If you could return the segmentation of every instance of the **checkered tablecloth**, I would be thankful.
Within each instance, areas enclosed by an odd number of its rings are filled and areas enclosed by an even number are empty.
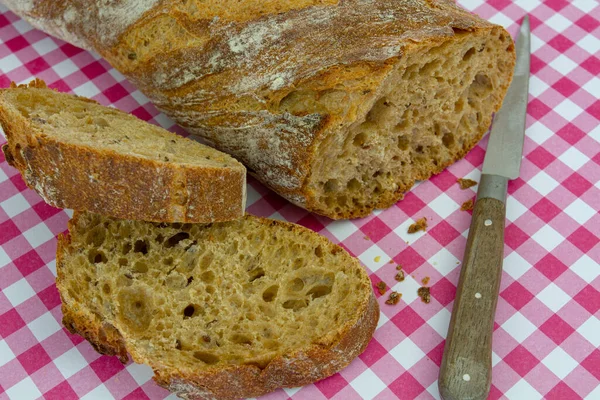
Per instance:
[[[463,6],[515,32],[523,14],[530,13],[532,27],[531,94],[521,177],[509,184],[504,271],[493,339],[493,382],[490,399],[600,399],[600,78],[600,6],[596,0],[458,0]],[[439,399],[437,377],[471,215],[458,209],[463,202],[474,197],[476,188],[460,191],[455,179],[465,177],[478,180],[487,142],[487,137],[467,156],[433,179],[418,185],[395,206],[360,220],[332,222],[293,206],[251,179],[249,187],[248,212],[299,223],[340,243],[366,266],[374,284],[383,281],[404,295],[396,306],[384,305],[387,294],[379,298],[382,315],[375,336],[365,352],[340,373],[318,383],[301,388],[278,390],[265,399]],[[164,399],[170,394],[153,383],[150,368],[131,363],[123,367],[116,358],[98,355],[85,340],[68,333],[61,325],[60,299],[54,283],[56,234],[65,231],[70,212],[48,207],[34,191],[27,189],[19,174],[0,157],[0,399]],[[7,87],[12,80],[23,84],[36,75],[58,90],[87,96],[177,132],[181,132],[138,91],[100,57],[45,35],[0,6],[0,87]],[[423,304],[416,295],[423,277],[430,277],[431,304]],[[429,231],[408,236],[407,226],[424,215],[429,221]],[[400,284],[394,280],[397,264],[403,265],[407,279]]]

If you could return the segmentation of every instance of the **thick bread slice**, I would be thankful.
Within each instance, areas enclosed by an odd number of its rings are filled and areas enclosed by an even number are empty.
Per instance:
[[[50,204],[57,207],[91,211],[115,217],[163,222],[209,222],[231,220],[244,215],[246,182],[244,166],[229,156],[189,139],[181,137],[115,109],[102,106],[91,100],[47,89],[43,81],[35,80],[29,84],[0,91],[0,121],[9,141],[3,148],[7,161],[19,170],[28,186],[36,191]]]
[[[161,224],[113,219],[90,213],[76,213],[69,224],[69,236],[60,236],[57,254],[57,284],[63,304],[64,324],[72,332],[82,334],[101,354],[116,355],[125,363],[128,352],[136,362],[149,364],[153,368],[156,382],[186,399],[233,399],[259,396],[280,387],[296,387],[324,378],[342,369],[366,348],[378,321],[379,311],[368,276],[358,261],[337,245],[301,226],[247,215],[239,220],[205,225],[195,224]]]
[[[276,1],[254,0],[190,0],[183,2],[160,0],[121,1],[120,6],[106,6],[104,1],[40,0],[33,5],[13,0],[6,0],[9,6],[32,24],[77,45],[96,50],[127,77],[161,109],[190,132],[201,136],[219,149],[237,156],[261,181],[291,201],[307,209],[336,219],[366,216],[372,209],[392,206],[417,180],[427,179],[466,154],[489,128],[492,113],[498,110],[512,77],[515,57],[511,36],[500,26],[491,24],[457,6],[453,0],[294,0]]]

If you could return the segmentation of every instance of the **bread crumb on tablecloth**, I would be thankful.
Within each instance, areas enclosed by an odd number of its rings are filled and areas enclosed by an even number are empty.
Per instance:
[[[421,280],[421,281],[423,285],[427,285],[429,283],[430,279],[431,278],[427,276],[425,277]]]
[[[472,199],[465,201],[461,206],[460,210],[463,211],[469,211],[473,210],[474,204],[474,200]]]
[[[422,217],[408,227],[408,233],[410,234],[415,233],[419,231],[426,231],[427,227],[427,219],[426,217]]]
[[[459,183],[461,189],[464,190],[477,185],[477,182],[471,179],[468,179],[460,178],[456,181]]]
[[[389,305],[396,305],[400,300],[402,296],[402,294],[394,291],[392,292],[391,292],[388,299],[387,299],[385,303]]]
[[[422,302],[426,303],[430,303],[431,299],[430,292],[430,288],[428,287],[420,287],[417,292],[418,296],[420,297]]]
[[[381,295],[385,294],[387,290],[387,287],[385,283],[386,282],[380,281],[376,286],[380,295]]]

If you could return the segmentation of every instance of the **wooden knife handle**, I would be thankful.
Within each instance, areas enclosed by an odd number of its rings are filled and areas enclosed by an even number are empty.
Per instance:
[[[493,327],[502,270],[505,220],[505,205],[502,201],[492,198],[483,198],[476,201],[466,247],[465,254],[445,346],[438,383],[441,395],[444,400],[482,400],[487,398],[491,383],[491,360]]]

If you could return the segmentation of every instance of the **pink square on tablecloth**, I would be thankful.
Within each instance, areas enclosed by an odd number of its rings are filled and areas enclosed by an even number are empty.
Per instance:
[[[124,397],[123,396],[123,400],[148,400],[150,399],[146,393],[145,393],[141,387],[138,387],[138,388],[130,393]]]
[[[573,389],[577,394],[583,398],[589,395],[592,390],[596,389],[599,385],[599,381],[583,367],[579,365],[568,375],[562,380]]]
[[[0,316],[0,337],[5,339],[13,333],[24,327],[26,323],[17,311],[17,310],[13,308]]]
[[[44,398],[47,400],[78,400],[79,397],[72,388],[68,381],[64,381],[44,394]]]
[[[547,368],[543,363],[539,363],[526,376],[528,383],[543,396],[545,394],[560,381],[556,375]]]
[[[348,382],[339,374],[336,374],[332,376],[320,381],[316,382],[315,385],[328,399],[332,397],[345,387],[348,386]]]
[[[405,335],[409,336],[421,326],[426,322],[418,315],[411,307],[405,306],[402,310],[397,313],[391,320]]]
[[[37,344],[18,356],[17,358],[23,367],[27,372],[30,376],[32,374],[52,361],[46,352],[41,345],[42,344]]]
[[[522,345],[519,345],[502,359],[515,371],[522,377],[528,374],[536,365],[540,363],[540,360],[533,355]]]
[[[563,382],[559,382],[556,386],[549,391],[545,396],[545,399],[552,400],[573,399],[578,397],[577,393],[566,384]]]
[[[588,311],[592,314],[594,314],[600,310],[600,292],[595,288],[592,285],[588,285],[582,289],[573,299]]]
[[[580,364],[591,374],[597,379],[600,380],[600,350],[596,349],[585,359]]]
[[[24,379],[28,376],[28,374],[21,364],[18,359],[15,358],[0,367],[0,388],[8,389]]]
[[[408,372],[404,372],[401,376],[388,386],[391,391],[400,398],[410,400],[414,399],[426,389]]]
[[[58,385],[62,382],[64,382],[64,378],[54,363],[50,362],[32,374],[30,374],[33,381],[36,385],[40,392],[44,393],[50,390]]]
[[[539,328],[541,331],[558,345],[559,345],[566,339],[575,332],[575,329],[556,314],[554,314],[545,322]]]

